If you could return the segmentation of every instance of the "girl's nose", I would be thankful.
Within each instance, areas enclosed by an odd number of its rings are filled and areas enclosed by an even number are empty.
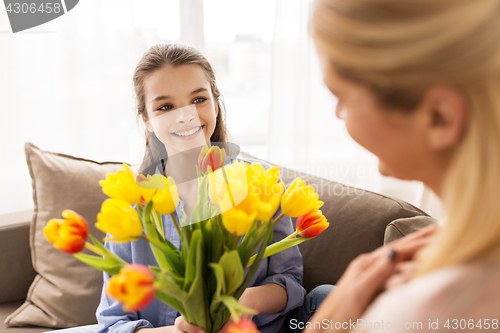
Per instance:
[[[197,114],[196,109],[195,107],[190,105],[191,106],[184,107],[180,109],[179,108],[179,113],[177,119],[178,123],[188,123],[192,121],[193,119],[197,118]]]

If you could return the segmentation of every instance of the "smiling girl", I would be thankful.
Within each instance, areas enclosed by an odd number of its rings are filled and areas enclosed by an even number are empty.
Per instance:
[[[228,142],[223,114],[224,109],[216,83],[214,73],[208,61],[195,49],[186,46],[169,44],[152,46],[144,55],[136,68],[133,79],[136,94],[138,115],[146,124],[146,152],[139,172],[146,175],[158,173],[173,177],[177,182],[180,200],[175,212],[180,217],[184,209],[189,217],[196,202],[197,186],[196,169],[199,147],[214,142]],[[262,332],[285,332],[285,320],[289,312],[302,304],[305,292],[302,286],[302,260],[298,247],[294,247],[263,260],[253,280],[239,300],[242,305],[255,309],[259,314],[252,318]],[[145,310],[137,312],[123,312],[121,304],[107,296],[105,289],[110,276],[104,272],[104,285],[100,303],[96,313],[99,326],[98,332],[140,332],[152,330],[159,332],[203,332],[199,328],[189,324],[173,309],[155,299]],[[157,265],[148,243],[139,239],[130,243],[105,242],[105,246],[128,262],[149,265]],[[274,227],[273,243],[282,239],[294,231],[289,217],[283,217]],[[179,248],[180,240],[170,215],[163,215],[163,223],[166,237]],[[249,159],[240,159],[246,162],[260,163],[266,168],[271,167],[266,162]],[[236,159],[228,156],[224,164],[231,163]],[[280,207],[274,217],[282,213]]]

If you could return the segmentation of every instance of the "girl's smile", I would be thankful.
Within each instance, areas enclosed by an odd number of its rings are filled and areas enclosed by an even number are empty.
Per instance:
[[[185,128],[175,132],[171,132],[170,134],[179,139],[184,140],[189,140],[199,135],[202,131],[205,126],[206,125],[201,125],[203,126],[193,126]]]

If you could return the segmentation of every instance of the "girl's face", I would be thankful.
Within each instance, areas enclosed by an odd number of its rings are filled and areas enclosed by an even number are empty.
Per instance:
[[[422,180],[421,170],[426,170],[422,159],[425,155],[423,142],[421,118],[418,112],[407,112],[400,110],[389,109],[379,106],[373,93],[362,85],[346,80],[337,75],[327,59],[320,54],[320,59],[324,77],[324,81],[329,90],[338,98],[338,103],[335,111],[337,116],[345,121],[346,127],[351,137],[361,145],[379,158],[379,172],[383,175],[409,180]]]
[[[215,129],[217,115],[219,111],[214,101],[209,81],[201,66],[192,64],[174,66],[164,66],[145,77],[144,82],[145,101],[147,117],[142,116],[148,130],[155,133],[159,140],[164,144],[169,155],[182,152],[208,144],[210,147],[210,139]]]

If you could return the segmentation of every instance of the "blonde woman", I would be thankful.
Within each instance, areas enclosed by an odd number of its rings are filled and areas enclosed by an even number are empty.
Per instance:
[[[379,157],[379,169],[382,174],[402,179],[422,181],[441,197],[447,211],[447,219],[440,231],[426,230],[369,254],[363,255],[352,262],[334,290],[325,300],[309,323],[307,332],[330,332],[453,331],[498,331],[500,314],[500,0],[317,0],[310,28],[316,44],[324,75],[324,80],[330,91],[340,99],[335,113],[345,121],[348,132],[356,141]]]

